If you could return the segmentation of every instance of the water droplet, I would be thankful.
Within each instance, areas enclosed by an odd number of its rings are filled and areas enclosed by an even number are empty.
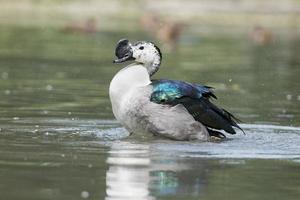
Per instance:
[[[92,168],[94,166],[92,164],[88,164],[88,168]]]
[[[13,120],[19,120],[21,118],[17,117],[13,117]]]
[[[7,72],[3,72],[1,76],[3,80],[4,79],[8,79],[8,73]]]
[[[232,79],[231,78],[227,81],[232,82]]]
[[[297,98],[298,101],[300,101],[300,95],[298,95]]]
[[[284,114],[288,111],[285,109],[283,109],[282,112]]]
[[[71,115],[72,113],[73,112],[68,112],[68,115]]]
[[[45,132],[45,135],[48,136],[49,134],[49,132]]]
[[[7,95],[10,95],[11,93],[11,91],[10,90],[6,90],[3,92]]]
[[[82,191],[81,193],[81,197],[85,199],[89,197],[89,192],[87,191]]]
[[[47,112],[49,111],[45,110],[44,109],[43,114],[47,115],[49,113]]]
[[[286,99],[289,100],[293,99],[292,98],[292,96],[293,95],[290,94],[286,95]]]
[[[36,129],[31,132],[36,133],[38,132],[38,129]]]
[[[62,156],[64,159],[65,155],[66,154],[61,154],[61,158]]]
[[[35,125],[36,128],[39,128],[39,125]]]
[[[51,85],[47,85],[46,88],[47,91],[49,91],[53,90],[53,86]]]

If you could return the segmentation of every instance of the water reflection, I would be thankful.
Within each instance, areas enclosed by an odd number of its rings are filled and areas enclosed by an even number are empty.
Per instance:
[[[107,187],[106,191],[107,195],[106,200],[126,199],[138,199],[143,200],[154,199],[150,194],[149,190],[150,176],[150,171],[151,161],[149,155],[149,145],[120,143],[114,143],[111,147],[107,161],[109,165],[106,175],[106,183]]]
[[[164,140],[151,140],[146,143],[133,139],[127,138],[126,141],[112,142],[107,159],[108,169],[106,172],[106,200],[131,199],[141,199],[143,200],[164,198],[169,199],[197,199],[200,197],[207,197],[211,199],[223,198],[219,194],[225,193],[230,196],[232,191],[240,190],[245,192],[245,187],[251,186],[260,193],[263,188],[273,184],[274,180],[283,176],[293,176],[297,172],[292,170],[288,173],[284,170],[292,166],[296,166],[299,161],[299,155],[300,129],[295,127],[290,127],[267,125],[251,125],[243,124],[243,127],[246,131],[247,135],[237,135],[225,141],[218,143],[213,143],[209,142],[205,143],[179,142]],[[263,174],[266,173],[268,177],[260,187],[256,187],[257,181],[260,177],[257,171]],[[248,183],[248,177],[257,177]],[[236,193],[236,199],[242,194]],[[280,184],[272,187],[281,188]],[[214,193],[217,189],[220,193]],[[279,167],[274,168],[274,164]],[[270,171],[276,170],[270,174]]]
[[[163,152],[159,153],[153,144],[136,144],[128,142],[120,142],[112,144],[107,161],[109,167],[106,174],[106,187],[107,200],[126,199],[144,199],[142,200],[157,199],[151,194],[156,194],[156,196],[174,196],[181,193],[197,196],[201,195],[208,182],[207,179],[207,173],[209,172],[206,161],[193,163],[194,162],[186,162],[184,158],[169,156]],[[160,158],[162,155],[164,158]]]

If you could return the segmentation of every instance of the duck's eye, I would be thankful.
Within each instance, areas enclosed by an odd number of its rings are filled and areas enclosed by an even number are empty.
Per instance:
[[[143,50],[144,48],[144,46],[139,47],[140,50]]]

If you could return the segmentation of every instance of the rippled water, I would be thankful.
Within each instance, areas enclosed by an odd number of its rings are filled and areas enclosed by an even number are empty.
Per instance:
[[[128,137],[125,129],[119,127],[118,123],[113,120],[86,120],[58,118],[28,118],[26,119],[15,119],[2,129],[0,162],[2,179],[1,184],[1,197],[8,199],[43,199],[64,198],[81,199],[86,195],[94,199],[165,199],[197,199],[201,197],[205,199],[223,198],[228,199],[237,199],[242,197],[271,199],[276,198],[297,199],[299,192],[300,128],[272,125],[264,125],[242,124],[247,134],[240,134],[230,137],[224,141],[212,143],[180,142],[150,138],[142,138]],[[17,187],[19,192],[15,193]]]
[[[204,83],[215,87],[218,98],[216,103],[235,113],[242,120],[246,135],[239,133],[221,141],[206,143],[172,141],[143,136],[128,136],[127,132],[113,118],[107,92],[110,79],[121,67],[111,64],[115,42],[124,35],[134,39],[146,38],[142,33],[125,33],[103,32],[93,35],[64,34],[54,29],[47,30],[19,28],[2,28],[0,37],[0,199],[218,199],[298,199],[300,195],[300,128],[299,58],[300,48],[299,39],[278,34],[274,43],[267,46],[257,46],[248,41],[246,35],[195,35],[191,32],[182,37],[178,51],[164,54],[163,66],[156,78],[162,77]]]

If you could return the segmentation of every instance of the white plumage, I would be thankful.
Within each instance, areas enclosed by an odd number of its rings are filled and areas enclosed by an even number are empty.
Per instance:
[[[167,105],[157,104],[150,101],[150,96],[152,92],[152,88],[149,73],[144,64],[134,63],[120,70],[113,78],[110,84],[109,91],[110,98],[112,105],[113,112],[117,120],[131,133],[142,133],[158,135],[178,140],[208,140],[208,134],[206,128],[201,123],[194,120],[194,119],[181,104],[172,107]]]

